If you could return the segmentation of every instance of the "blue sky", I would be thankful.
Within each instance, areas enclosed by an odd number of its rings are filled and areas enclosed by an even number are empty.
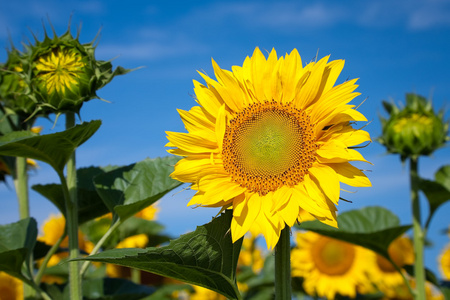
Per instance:
[[[241,65],[247,55],[251,55],[255,47],[270,51],[274,47],[280,56],[296,47],[305,62],[331,54],[331,59],[345,59],[346,64],[338,82],[351,78],[358,78],[360,96],[353,101],[357,104],[368,98],[359,109],[371,122],[366,128],[375,139],[381,131],[378,115],[383,114],[381,100],[404,101],[405,92],[413,92],[432,97],[436,109],[445,108],[449,118],[450,80],[450,0],[346,1],[131,1],[20,1],[3,1],[0,13],[0,45],[5,49],[10,46],[10,37],[16,46],[31,36],[30,30],[43,39],[43,22],[49,31],[48,18],[59,35],[66,31],[71,16],[73,33],[81,25],[80,42],[90,42],[101,28],[100,41],[96,53],[97,59],[108,60],[114,58],[113,64],[128,68],[145,67],[127,75],[115,78],[111,83],[99,91],[98,95],[112,103],[93,100],[84,105],[81,112],[82,120],[102,119],[103,124],[99,131],[77,151],[77,166],[127,165],[146,158],[166,155],[164,147],[167,141],[165,131],[185,131],[176,109],[188,109],[194,105],[192,79],[203,82],[196,70],[203,70],[212,75],[211,57],[223,68],[230,69],[232,65]],[[397,156],[386,155],[382,146],[375,142],[360,152],[375,165],[359,167],[373,170],[368,174],[374,187],[357,190],[356,194],[345,194],[353,203],[341,203],[338,208],[342,211],[379,204],[395,212],[404,224],[411,222],[407,165],[402,165]],[[159,202],[159,219],[166,227],[169,233],[176,236],[210,220],[218,211],[204,208],[193,209],[184,207],[193,193],[185,191],[169,195]],[[426,264],[436,272],[436,256],[450,239],[440,231],[449,227],[450,204],[446,203],[437,213],[429,232],[434,248],[427,250]],[[0,225],[19,219],[13,184],[9,181],[9,187],[0,186]],[[420,159],[419,173],[429,179],[441,165],[450,164],[450,151],[447,147],[436,151],[432,157]],[[57,211],[50,203],[31,191],[31,213],[41,223],[48,215]],[[42,164],[38,172],[31,174],[31,184],[57,183],[57,175],[47,166]],[[61,119],[52,130],[53,122],[39,119],[38,124],[44,126],[44,134],[63,130],[64,123]],[[6,50],[0,52],[0,62],[6,61]]]

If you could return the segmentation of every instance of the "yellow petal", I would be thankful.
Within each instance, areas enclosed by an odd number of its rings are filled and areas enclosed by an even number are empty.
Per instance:
[[[256,193],[252,193],[249,198],[244,201],[238,203],[236,209],[241,212],[238,217],[234,215],[231,223],[231,227],[232,239],[234,243],[236,241],[240,238],[247,232],[248,232],[250,228],[253,224],[255,219],[260,212],[261,206],[261,197]]]
[[[349,163],[339,163],[337,164],[329,164],[329,166],[335,170],[337,174],[340,181],[348,185],[356,187],[368,187],[372,186],[371,182],[363,172]]]
[[[182,150],[192,153],[205,153],[205,152],[209,153],[211,152],[218,153],[217,143],[200,136],[197,136],[193,134],[186,133],[170,132],[166,132],[168,138],[172,145],[181,149]]]

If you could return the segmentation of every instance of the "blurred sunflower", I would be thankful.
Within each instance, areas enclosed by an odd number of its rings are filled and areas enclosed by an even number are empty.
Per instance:
[[[48,245],[55,245],[58,241],[63,235],[65,230],[65,226],[66,220],[62,215],[57,215],[51,214],[47,220],[45,220],[42,229],[43,234],[37,239],[42,242]],[[87,253],[91,252],[94,246],[91,242],[87,240],[83,233],[79,229],[78,233],[79,249]],[[57,265],[60,261],[68,257],[69,255],[67,251],[63,251],[55,254],[51,257],[47,265],[49,267]],[[44,276],[43,281],[50,283],[61,283],[64,281],[62,278],[51,276]],[[68,249],[69,241],[67,235],[60,244],[59,249]]]
[[[23,285],[22,281],[3,272],[0,272],[0,300],[18,300],[23,299]]]
[[[365,117],[348,103],[359,94],[353,92],[356,88],[356,79],[334,86],[344,64],[343,60],[328,61],[328,56],[316,62],[312,62],[303,67],[300,55],[295,49],[284,57],[277,58],[276,50],[272,50],[267,59],[257,47],[251,58],[247,57],[242,66],[233,66],[231,72],[220,68],[213,59],[212,63],[217,81],[200,72],[207,86],[194,81],[197,104],[190,111],[178,110],[188,133],[168,132],[170,153],[184,157],[175,167],[172,178],[192,184],[191,188],[197,192],[188,204],[210,207],[234,208],[231,226],[232,241],[236,241],[254,226],[265,237],[268,248],[273,248],[278,241],[281,231],[286,225],[290,227],[297,221],[301,207],[324,223],[337,227],[335,206],[340,198],[340,182],[353,186],[366,187],[371,185],[365,174],[348,162],[353,161],[367,161],[352,147],[371,140],[367,131],[353,129],[351,123],[355,121],[366,121]]]
[[[439,263],[440,269],[444,279],[446,280],[450,280],[450,245],[446,245],[448,246],[444,249],[439,258]]]
[[[258,246],[256,242],[256,236],[249,234],[245,236],[243,241],[241,251],[239,255],[238,262],[238,268],[244,266],[250,267],[254,273],[258,273],[262,268],[264,264],[264,259],[265,259],[264,255],[262,251]]]
[[[406,285],[403,284],[392,288],[394,289],[388,294],[391,296],[385,296],[379,300],[415,300],[415,298],[410,292]],[[429,282],[425,282],[425,288],[426,300],[444,300],[445,298],[443,294],[439,290],[439,289]],[[415,282],[412,277],[410,280],[410,285],[415,289]]]
[[[370,286],[370,281],[368,277],[366,268],[374,258],[368,250],[358,246],[314,233],[315,232],[298,232],[296,236],[297,246],[291,251],[291,265],[293,277],[303,277],[303,287],[308,294],[313,296],[315,295],[329,299],[334,299],[337,294],[354,298],[359,291],[368,291]]]
[[[369,269],[371,279],[375,286],[384,294],[389,297],[394,295],[396,287],[402,286],[405,284],[402,276],[389,261],[376,253],[376,258],[374,266]],[[389,245],[388,252],[391,258],[400,269],[406,265],[412,265],[414,262],[414,249],[411,241],[407,236],[403,236],[396,239]],[[406,271],[404,271],[406,275]]]
[[[191,300],[226,300],[226,297],[223,296],[211,290],[198,286],[193,285],[195,293],[191,294],[189,298]]]

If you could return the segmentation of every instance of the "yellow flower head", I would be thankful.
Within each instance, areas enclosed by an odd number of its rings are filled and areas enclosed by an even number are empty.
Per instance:
[[[225,300],[226,298],[218,293],[208,289],[198,286],[193,285],[195,293],[191,295],[190,295],[189,299],[194,300]]]
[[[397,287],[404,285],[404,281],[402,276],[389,261],[377,254],[376,256],[375,265],[369,270],[371,279],[375,286],[382,292],[389,297],[394,295]],[[414,262],[414,249],[411,241],[408,237],[404,236],[396,239],[389,245],[388,252],[391,258],[397,266],[401,268],[407,265],[412,265]]]
[[[450,245],[448,245],[443,251],[440,256],[439,259],[439,263],[440,269],[444,279],[446,280],[450,280]]]
[[[250,235],[246,235],[243,241],[241,251],[239,255],[238,262],[238,268],[242,266],[251,267],[254,273],[258,273],[263,268],[264,264],[264,255],[262,249],[259,248],[256,242],[256,237]]]
[[[50,95],[57,93],[63,96],[65,95],[66,89],[70,90],[74,92],[78,89],[79,81],[84,72],[85,64],[82,60],[81,54],[77,52],[67,50],[69,49],[56,48],[50,53],[38,58],[38,62],[36,63],[37,77],[44,84],[47,91]]]
[[[191,188],[197,192],[188,205],[233,208],[231,228],[232,240],[236,241],[252,228],[265,236],[268,248],[274,248],[282,230],[285,226],[293,226],[303,209],[324,223],[336,226],[336,208],[340,195],[340,182],[354,186],[363,187],[371,185],[366,175],[348,162],[366,160],[352,147],[371,140],[368,132],[351,128],[352,121],[366,121],[365,117],[348,104],[359,93],[354,93],[356,79],[334,86],[345,63],[341,60],[328,62],[329,56],[304,66],[296,49],[280,59],[273,49],[267,59],[257,47],[251,57],[247,57],[242,66],[233,66],[231,71],[223,70],[212,60],[217,81],[200,72],[207,85],[194,81],[196,99],[198,104],[189,111],[178,110],[188,133],[167,132],[169,141],[170,153],[184,157],[176,166],[171,176],[175,179],[192,184]]]
[[[38,240],[47,244],[48,245],[54,245],[64,233],[66,220],[62,215],[55,215],[51,214],[48,219],[44,223],[42,229],[43,233],[38,239]],[[87,240],[83,233],[79,229],[78,233],[79,247],[80,249],[89,253],[93,248],[93,244]],[[64,252],[53,255],[49,263],[49,267],[55,265],[61,261],[61,259],[68,257],[68,252]],[[69,244],[68,236],[66,236],[59,246],[62,248],[68,248]]]
[[[303,277],[304,281],[303,285],[306,292],[311,295],[315,295],[329,299],[334,299],[337,293],[343,296],[355,297],[358,291],[365,291],[369,290],[370,282],[367,276],[366,266],[374,260],[374,256],[366,249],[352,244],[334,239],[311,232],[299,232],[296,237],[297,241],[297,246],[291,251],[292,277]]]
[[[23,285],[22,281],[3,272],[0,272],[0,300],[16,300],[23,299]]]
[[[159,212],[159,208],[154,204],[143,209],[137,213],[136,212],[135,217],[141,218],[147,220],[155,220],[157,217],[157,213]]]

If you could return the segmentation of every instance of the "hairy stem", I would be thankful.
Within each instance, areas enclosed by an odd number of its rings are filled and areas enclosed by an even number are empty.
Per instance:
[[[78,228],[78,210],[77,187],[77,182],[75,152],[74,150],[66,166],[67,178],[65,182],[61,179],[65,196],[67,224],[66,223],[69,240],[69,259],[75,259],[79,257]],[[82,292],[80,268],[80,263],[77,261],[69,261],[69,274],[70,296],[72,300],[82,299]],[[69,129],[75,126],[75,114],[69,111],[66,115],[66,129]]]
[[[416,285],[416,292],[415,299],[425,299],[425,281],[424,258],[424,233],[423,229],[421,225],[421,215],[419,199],[419,187],[418,164],[418,158],[410,158],[410,174],[411,196],[412,205],[413,221],[413,234],[415,257],[414,271],[415,275]]]

